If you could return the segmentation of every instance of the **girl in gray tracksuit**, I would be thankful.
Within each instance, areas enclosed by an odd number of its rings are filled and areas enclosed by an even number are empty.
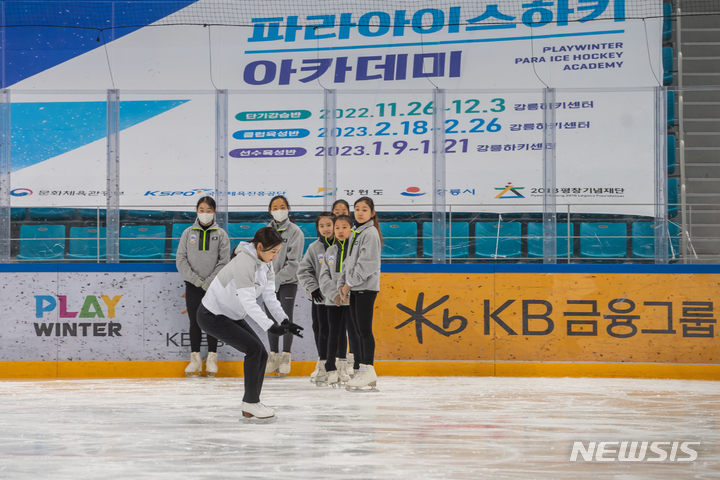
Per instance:
[[[362,197],[354,203],[354,214],[356,225],[346,261],[337,284],[341,298],[349,298],[351,318],[359,337],[359,350],[355,354],[355,362],[360,368],[359,374],[347,383],[351,389],[370,385],[374,389],[377,378],[374,368],[374,358],[375,342],[372,330],[372,325],[374,304],[380,288],[380,274],[382,239],[373,200],[368,197]]]
[[[275,288],[277,297],[292,323],[293,317],[294,303],[297,291],[298,278],[297,273],[304,248],[304,235],[298,226],[291,222],[288,217],[290,208],[289,203],[284,196],[279,195],[272,198],[269,205],[269,212],[274,218],[268,225],[277,231],[283,239],[283,245],[277,257],[273,260],[272,264],[275,274]],[[282,375],[290,374],[291,364],[291,350],[293,338],[292,334],[283,335],[283,345],[282,356],[279,352],[279,337],[268,331],[270,351],[265,374],[276,372]],[[272,316],[271,311],[267,314]]]
[[[341,337],[345,335],[345,328],[344,321],[349,315],[349,305],[340,298],[337,285],[347,259],[347,255],[354,235],[352,231],[352,219],[346,215],[341,215],[334,220],[335,243],[325,251],[325,263],[321,266],[320,277],[321,292],[324,296],[329,326],[329,331],[327,344],[326,361],[321,363],[316,379],[318,383],[335,384],[349,381],[349,366],[345,357],[345,351],[339,348]]]
[[[188,376],[202,373],[202,363],[200,355],[202,332],[197,323],[196,314],[202,298],[218,272],[229,262],[230,252],[230,243],[227,233],[215,223],[216,203],[212,197],[206,196],[199,200],[196,207],[197,218],[194,224],[183,232],[178,245],[176,256],[176,266],[185,283],[186,289],[185,294],[187,310],[190,323],[191,361],[185,371]],[[206,365],[206,373],[212,377],[217,371],[217,338],[207,335],[208,357]]]
[[[329,328],[325,303],[320,287],[319,279],[321,268],[324,263],[326,250],[332,245],[334,240],[333,223],[334,215],[330,212],[321,212],[315,221],[318,239],[310,245],[298,269],[298,279],[308,296],[313,301],[311,310],[313,332],[318,354],[318,362],[315,370],[310,377],[313,382],[318,372],[320,363],[326,359],[327,340]]]

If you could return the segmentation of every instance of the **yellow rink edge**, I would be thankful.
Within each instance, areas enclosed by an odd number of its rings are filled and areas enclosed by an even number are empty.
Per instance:
[[[504,362],[480,361],[470,362],[448,361],[375,361],[375,367],[379,376],[501,376],[524,377],[604,377],[720,380],[720,365],[698,364],[620,363],[540,362]],[[140,378],[162,378],[183,377],[187,361],[17,361],[13,362],[0,362],[0,379]],[[219,377],[241,377],[243,373],[243,361],[218,361]],[[309,376],[315,367],[315,361],[293,361],[291,376]]]

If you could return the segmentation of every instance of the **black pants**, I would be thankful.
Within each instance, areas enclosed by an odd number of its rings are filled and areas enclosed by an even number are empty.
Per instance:
[[[358,350],[354,353],[356,365],[362,364],[369,365],[373,365],[374,360],[375,342],[372,330],[372,325],[374,305],[378,292],[372,291],[350,291],[350,311],[353,324],[358,335]]]
[[[351,316],[349,307],[344,310],[343,318],[348,340],[346,342],[344,338],[341,339],[341,343],[339,345],[339,350],[343,351],[349,347],[349,353],[355,354],[353,353],[359,350],[357,333],[354,327]]]
[[[327,347],[327,359],[325,363],[326,371],[332,371],[337,370],[336,361],[336,357],[343,359],[346,357],[346,350],[339,348],[340,340],[345,337],[346,331],[344,322],[345,313],[350,309],[346,305],[339,307],[326,307],[329,329]]]
[[[297,291],[297,284],[284,284],[279,287],[277,294],[276,292],[277,297],[281,304],[284,311],[292,323],[293,317],[294,304]],[[272,334],[268,332],[268,339],[271,352],[279,353],[279,336]],[[293,334],[289,333],[283,335],[283,352],[291,353],[291,349],[293,340]],[[270,312],[266,309],[267,315],[272,319],[280,323],[283,319],[277,319],[273,318]]]
[[[222,315],[215,315],[209,311],[201,304],[197,312],[198,323],[202,330],[245,354],[244,365],[244,392],[243,401],[247,403],[259,403],[268,355],[262,342],[258,336],[251,328],[244,319],[234,320]]]
[[[329,307],[322,305],[317,305],[317,312],[319,332],[317,342],[317,347],[320,360],[326,360],[328,353],[327,349],[328,345],[329,326],[328,319],[328,313]]]
[[[316,348],[318,353],[318,357],[320,356],[319,343],[318,339],[319,333],[319,327],[317,311],[318,304],[317,306],[313,301],[311,309],[312,327]]]
[[[198,309],[205,294],[205,290],[186,281],[186,291],[185,295],[187,311],[190,322],[190,332],[191,352],[200,352],[202,336],[202,330],[198,325],[196,316]],[[217,352],[218,339],[210,335],[207,335],[208,352]]]

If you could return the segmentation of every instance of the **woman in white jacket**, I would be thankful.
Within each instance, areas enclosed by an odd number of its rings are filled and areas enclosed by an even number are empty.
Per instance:
[[[271,263],[276,257],[283,243],[282,237],[271,226],[258,229],[251,243],[241,242],[235,250],[233,258],[218,274],[211,284],[198,310],[197,319],[199,326],[207,333],[245,354],[244,367],[244,393],[242,405],[243,417],[249,420],[256,419],[265,420],[274,419],[274,411],[259,402],[268,355],[261,340],[244,319],[248,315],[265,331],[277,335],[292,334],[302,338],[301,327],[290,322],[275,294],[275,275]],[[274,318],[281,319],[281,323],[271,320],[259,306],[256,299],[262,296],[266,306]]]

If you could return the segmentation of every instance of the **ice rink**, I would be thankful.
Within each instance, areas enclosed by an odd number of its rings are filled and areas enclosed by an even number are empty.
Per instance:
[[[275,409],[279,421],[269,425],[249,425],[241,422],[242,379],[175,379],[0,381],[0,479],[177,479],[181,478],[354,479],[413,479],[542,478],[563,479],[624,478],[720,478],[720,382],[702,381],[576,378],[380,377],[380,393],[351,393],[344,390],[316,387],[305,378],[266,379],[262,402]],[[697,460],[690,462],[570,462],[570,453],[574,442],[697,442]],[[663,446],[669,457],[671,443]],[[676,458],[689,457],[679,451]]]

